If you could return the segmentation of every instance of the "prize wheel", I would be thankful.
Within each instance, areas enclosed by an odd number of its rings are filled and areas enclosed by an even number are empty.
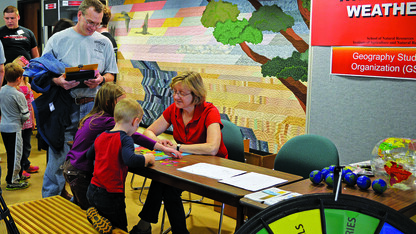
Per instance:
[[[336,202],[334,198],[334,194],[326,193],[328,194],[312,194],[304,195],[285,200],[267,208],[257,214],[251,218],[237,230],[236,234],[256,233],[261,234],[275,233],[288,234],[310,233],[315,234],[362,234],[379,233],[383,234],[416,233],[416,223],[402,214],[391,208],[380,203],[361,197],[343,194],[340,194]]]

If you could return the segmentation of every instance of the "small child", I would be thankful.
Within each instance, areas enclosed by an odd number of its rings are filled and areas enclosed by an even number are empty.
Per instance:
[[[39,168],[38,166],[34,166],[30,164],[29,158],[31,151],[31,137],[35,128],[35,117],[32,105],[32,103],[34,100],[33,92],[29,83],[29,78],[24,76],[17,89],[24,94],[26,99],[30,115],[29,119],[23,124],[22,134],[23,142],[23,148],[21,164],[22,170],[20,175],[29,178],[32,176],[28,173],[34,173],[38,172]],[[24,56],[19,56],[12,62],[19,64],[20,66],[24,67],[29,63]]]
[[[7,156],[7,172],[6,181],[7,183],[6,190],[14,190],[28,188],[29,183],[23,181],[19,174],[21,170],[21,162],[23,145],[22,134],[22,128],[23,124],[30,116],[26,100],[24,95],[16,89],[23,78],[23,68],[19,65],[15,63],[10,63],[5,65],[5,77],[7,84],[0,91],[0,105],[2,118],[0,124],[0,130],[6,150]]]
[[[87,158],[91,159],[95,159],[93,176],[87,191],[87,197],[89,202],[92,206],[87,211],[87,218],[92,223],[93,227],[101,233],[111,233],[113,225],[127,232],[127,220],[125,200],[125,181],[128,171],[128,167],[144,167],[154,164],[156,158],[151,154],[139,155],[135,154],[134,140],[130,137],[137,131],[143,115],[143,110],[137,101],[130,98],[126,98],[119,101],[116,105],[114,111],[114,119],[116,123],[113,129],[104,132],[96,138],[94,143],[87,153]]]

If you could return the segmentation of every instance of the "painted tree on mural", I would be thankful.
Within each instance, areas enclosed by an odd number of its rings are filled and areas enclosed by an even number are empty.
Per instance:
[[[250,19],[237,20],[239,13],[238,6],[231,3],[220,0],[218,2],[208,0],[208,4],[201,18],[201,22],[206,28],[214,27],[213,34],[217,41],[224,44],[233,45],[239,44],[243,51],[253,60],[261,64],[261,69],[264,77],[268,76],[278,78],[288,89],[292,91],[298,100],[302,108],[306,111],[306,99],[307,87],[300,81],[307,81],[308,53],[309,46],[301,37],[296,34],[292,28],[294,21],[293,17],[283,12],[281,8],[276,5],[268,6],[264,6],[257,0],[248,0],[255,9]],[[282,34],[294,47],[297,50],[293,52],[292,57],[285,59],[278,57],[270,59],[253,51],[247,43],[257,44],[263,41],[263,31],[271,31]],[[305,24],[309,27],[310,11],[310,0],[297,0],[298,8]]]

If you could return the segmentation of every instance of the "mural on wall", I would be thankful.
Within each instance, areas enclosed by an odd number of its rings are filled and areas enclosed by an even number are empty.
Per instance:
[[[211,1],[201,0],[168,0],[164,1],[150,0],[110,0],[109,4],[112,10],[113,18],[109,26],[119,45],[119,70],[118,83],[125,88],[129,96],[139,100],[143,106],[155,106],[159,110],[169,103],[167,96],[171,95],[166,88],[166,77],[190,70],[201,73],[208,90],[207,100],[217,106],[221,114],[242,128],[254,141],[250,143],[250,148],[258,149],[275,153],[289,139],[305,132],[305,115],[308,47],[309,33],[309,1],[283,0],[278,1],[236,0]]]

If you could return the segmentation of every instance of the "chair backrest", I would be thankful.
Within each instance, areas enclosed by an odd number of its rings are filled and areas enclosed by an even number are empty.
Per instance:
[[[275,159],[274,168],[276,170],[299,175],[305,178],[308,178],[311,171],[316,170],[320,170],[331,165],[339,165],[339,158],[338,151],[334,143],[326,137],[310,134],[296,136],[284,144],[277,154]]]
[[[235,160],[233,161],[245,162],[243,136],[240,128],[233,123],[227,120],[222,119],[221,121],[224,126],[222,130],[223,140],[228,152],[228,159]]]

